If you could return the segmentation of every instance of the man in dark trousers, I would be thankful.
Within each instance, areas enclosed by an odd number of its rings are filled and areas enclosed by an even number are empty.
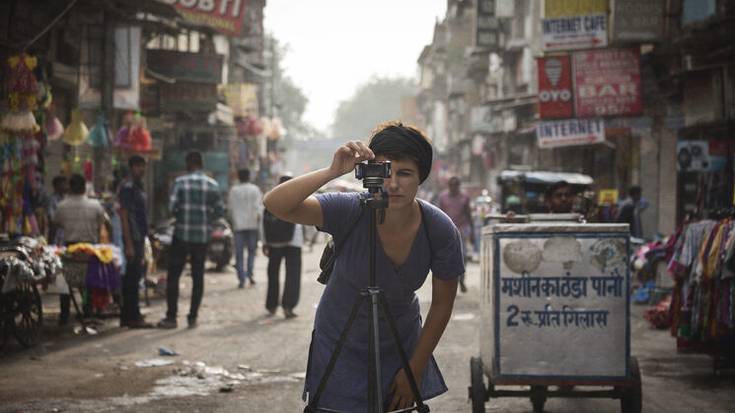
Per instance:
[[[190,309],[187,319],[189,329],[197,325],[198,311],[204,291],[204,271],[208,244],[210,240],[212,223],[223,216],[224,208],[219,186],[215,180],[205,174],[203,170],[203,161],[201,153],[195,151],[187,154],[186,159],[187,174],[177,178],[173,186],[169,202],[169,208],[176,221],[171,249],[172,253],[168,267],[167,280],[167,313],[165,318],[158,323],[158,328],[177,328],[177,309],[179,290],[179,279],[189,256],[191,260],[192,291]]]
[[[143,273],[144,247],[148,224],[146,205],[146,196],[143,185],[143,178],[145,174],[146,162],[144,158],[134,155],[129,158],[128,163],[130,171],[129,178],[122,183],[118,192],[119,214],[121,219],[124,244],[124,252],[127,260],[122,285],[122,306],[120,322],[121,327],[140,328],[148,328],[152,327],[151,323],[146,323],[140,313],[139,302],[139,283]]]
[[[299,224],[294,224],[279,219],[266,210],[264,213],[263,228],[265,242],[263,246],[263,252],[268,258],[268,285],[266,301],[266,309],[270,315],[274,315],[278,306],[280,284],[279,275],[281,262],[285,257],[286,276],[281,304],[286,318],[292,318],[297,316],[293,310],[298,303],[300,292],[301,268],[301,255],[304,238],[304,227]],[[281,176],[279,183],[285,182],[291,179],[291,176]]]

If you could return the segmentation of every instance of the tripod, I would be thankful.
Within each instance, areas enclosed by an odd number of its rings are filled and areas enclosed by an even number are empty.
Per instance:
[[[353,306],[347,322],[337,342],[314,396],[306,407],[304,413],[330,412],[335,413],[346,413],[339,410],[318,407],[319,401],[345,342],[349,331],[353,324],[363,303],[369,299],[368,314],[369,323],[368,338],[368,413],[384,413],[381,377],[379,323],[379,310],[388,322],[389,329],[394,341],[400,357],[403,369],[407,375],[416,404],[408,408],[396,410],[390,413],[409,412],[427,413],[431,410],[424,404],[413,373],[410,367],[405,351],[401,345],[395,322],[385,301],[382,289],[376,285],[375,264],[378,212],[380,212],[380,221],[382,222],[388,203],[388,199],[382,196],[382,179],[378,178],[379,183],[370,178],[365,178],[364,185],[369,191],[372,196],[362,199],[362,207],[370,207],[369,258],[369,286],[361,290]]]

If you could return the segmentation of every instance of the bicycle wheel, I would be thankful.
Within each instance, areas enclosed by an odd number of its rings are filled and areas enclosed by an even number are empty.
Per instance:
[[[16,291],[16,311],[13,321],[13,332],[18,342],[25,347],[30,347],[34,345],[39,341],[43,317],[41,298],[37,288],[34,284],[28,284],[24,283],[19,285]]]

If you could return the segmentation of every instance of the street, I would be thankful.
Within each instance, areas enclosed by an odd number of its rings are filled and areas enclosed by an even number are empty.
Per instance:
[[[208,272],[199,326],[192,330],[187,329],[183,317],[188,308],[190,277],[182,277],[179,329],[173,330],[129,330],[116,327],[116,320],[107,319],[97,335],[74,335],[55,326],[55,313],[48,317],[45,337],[37,348],[22,350],[13,342],[7,344],[6,353],[0,360],[0,412],[295,412],[302,411],[301,393],[312,322],[322,286],[315,281],[321,249],[318,244],[311,253],[305,248],[301,301],[296,310],[297,318],[286,320],[280,311],[275,317],[266,317],[264,306],[266,284],[265,271],[267,260],[260,253],[256,260],[256,286],[237,290],[237,280],[231,267],[224,273]],[[709,356],[677,354],[675,341],[666,330],[651,330],[642,316],[645,307],[635,306],[632,310],[632,352],[639,360],[643,376],[643,412],[729,412],[735,401],[735,376],[714,376]],[[477,354],[479,264],[471,263],[468,272],[469,293],[457,296],[453,317],[435,353],[450,391],[429,402],[432,412],[469,412],[471,407],[467,397],[470,357]],[[614,400],[550,399],[546,404],[547,412],[619,412],[619,402]],[[488,401],[486,411],[531,412],[531,403],[526,399],[503,398]],[[164,300],[157,298],[144,310],[149,321],[158,321],[165,309]],[[422,310],[427,311],[431,285],[428,281],[420,291]],[[159,356],[160,347],[177,352],[176,356]],[[56,296],[46,295],[43,301],[52,307],[57,301]]]

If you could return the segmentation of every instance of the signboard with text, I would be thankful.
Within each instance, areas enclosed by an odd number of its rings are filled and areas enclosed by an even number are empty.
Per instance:
[[[599,14],[594,14],[574,16],[567,16],[542,19],[542,47],[545,52],[606,47],[608,43],[607,38],[607,16],[604,12]]]
[[[661,40],[663,31],[664,17],[664,0],[649,0],[645,1],[633,0],[614,0],[613,5],[611,21],[611,37],[613,42],[645,42],[649,41],[653,42]]]
[[[552,118],[569,118],[573,117],[573,112],[571,62],[569,56],[556,56],[552,57],[542,58],[537,59],[538,81],[539,116],[543,119]]]
[[[628,233],[626,224],[533,223],[527,224],[499,224],[484,229],[482,266],[483,280],[482,319],[481,330],[481,352],[484,360],[489,351],[495,378],[546,378],[569,379],[593,382],[625,380],[628,373],[629,343],[629,308]]]
[[[178,82],[175,84],[160,83],[159,90],[160,108],[162,112],[185,111],[210,112],[216,110],[217,100],[217,86],[212,84]]]
[[[599,118],[587,118],[583,119],[569,119],[553,121],[544,121],[539,123],[536,129],[538,145],[539,148],[549,148],[582,145],[586,145],[603,142],[605,139],[605,124],[603,119]]]
[[[173,5],[182,17],[194,23],[206,25],[224,34],[231,36],[238,36],[241,34],[247,0],[158,0],[168,4]]]
[[[577,52],[572,55],[572,62],[574,74],[574,96],[576,117],[584,117],[620,115],[636,115],[642,113],[640,62],[640,52],[636,49],[607,49],[601,50]]]
[[[222,74],[223,56],[216,54],[206,54],[153,49],[155,50],[146,50],[146,55],[148,68],[162,75],[173,78],[177,80],[202,83],[217,84],[222,83]]]

